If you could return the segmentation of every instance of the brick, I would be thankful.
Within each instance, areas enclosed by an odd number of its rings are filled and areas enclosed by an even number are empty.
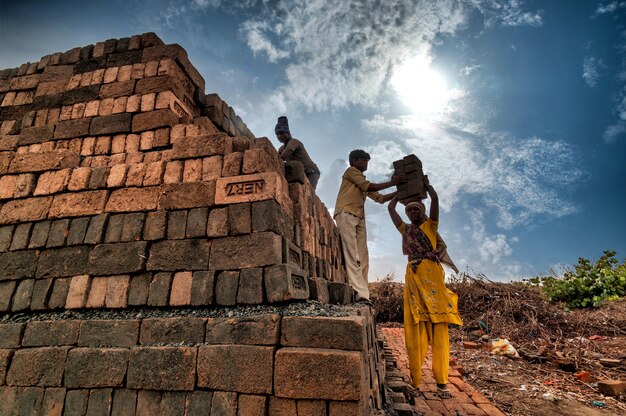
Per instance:
[[[111,137],[109,136],[104,136],[96,138],[94,152],[97,155],[106,155],[110,153],[111,153]]]
[[[34,280],[30,279],[26,280],[23,280],[19,282],[15,291],[12,302],[12,311],[20,311],[25,310],[30,308],[31,301],[34,284]]]
[[[127,214],[123,216],[123,224],[121,236],[121,241],[136,241],[141,239],[144,224],[146,216],[144,213],[134,213],[132,214]]]
[[[50,248],[53,247],[61,247],[65,245],[65,241],[67,236],[70,222],[67,218],[62,220],[57,220],[52,222],[46,243],[46,247]]]
[[[168,213],[167,234],[167,239],[184,239],[187,219],[187,211],[173,211]]]
[[[117,215],[112,215],[108,222],[107,229],[105,237],[105,242],[108,243],[121,242],[121,235],[123,227],[124,217],[122,213]]]
[[[369,413],[364,407],[362,403],[355,401],[330,401],[328,406],[329,410],[329,416],[358,416],[363,415]],[[428,416],[439,416],[439,413],[432,414],[427,413]]]
[[[86,304],[88,294],[90,285],[90,280],[88,275],[81,275],[72,277],[69,288],[66,301],[65,308],[68,309],[73,309],[84,308]]]
[[[177,140],[173,141],[172,154],[172,159],[184,159],[220,155],[226,155],[232,153],[232,139],[225,133],[216,134],[191,137],[187,137],[182,140]],[[170,111],[168,110],[157,110],[160,111]]]
[[[157,94],[153,93],[142,94],[141,98],[140,111],[143,112],[153,111],[155,108],[156,95]]]
[[[80,347],[70,350],[67,356],[67,361],[65,365],[65,374],[64,383],[66,387],[71,388],[118,387],[122,386],[129,360],[129,350],[125,348],[87,348]]]
[[[295,299],[308,299],[309,295],[308,278],[307,274],[301,269],[285,264],[280,264],[265,269],[264,282],[267,301],[271,303]]]
[[[217,179],[215,199],[216,204],[222,205],[227,205],[244,202],[252,202],[268,200],[275,200],[288,209],[287,212],[291,213],[291,201],[288,196],[288,185],[285,178],[274,172],[267,172],[251,175],[245,175],[233,177],[221,178]]]
[[[84,416],[87,410],[89,397],[89,390],[72,390],[67,392],[63,412],[64,415],[79,415]]]
[[[20,348],[22,338],[26,325],[22,323],[5,323],[0,325],[0,348],[4,349],[15,348]]]
[[[96,277],[91,279],[91,283],[90,285],[89,292],[86,304],[86,308],[104,308],[105,304],[106,295],[108,288],[108,277]]]
[[[80,323],[80,334],[78,340],[78,346],[101,347],[131,347],[137,344],[139,333],[139,320],[85,320]]]
[[[53,279],[39,279],[34,282],[33,289],[30,306],[31,310],[41,310],[46,308],[47,304],[47,300],[52,290],[53,284]]]
[[[210,416],[212,397],[213,393],[208,391],[195,390],[195,391],[188,393],[187,398],[185,412],[185,416]]]
[[[11,225],[12,226],[8,226],[0,227],[0,252],[3,252],[8,251],[9,248],[11,243],[13,232],[15,227]]]
[[[321,400],[297,400],[297,408],[298,416],[326,416],[326,402]]]
[[[160,415],[160,405],[162,393],[158,391],[139,390],[137,393],[136,409],[136,413],[131,413],[140,416],[145,416]]]
[[[84,274],[87,269],[87,261],[89,256],[90,248],[86,246],[74,246],[64,248],[44,251],[39,257],[39,260],[36,275],[37,278],[52,277],[66,277]]]
[[[88,191],[55,195],[50,208],[49,218],[53,218],[76,217],[80,216],[100,214],[104,211],[107,194],[106,190]]]
[[[62,416],[63,406],[66,394],[66,388],[47,388],[44,392],[43,402],[41,408],[41,414],[47,416]]]
[[[192,273],[191,304],[195,306],[214,304],[213,290],[215,277],[215,271],[197,271]]]
[[[128,80],[124,81],[120,81],[111,83],[104,84],[100,86],[99,94],[100,98],[113,98],[132,95],[134,92],[135,84],[136,80]]]
[[[38,221],[46,219],[52,203],[52,197],[38,197],[16,200],[10,200],[3,205],[0,210],[0,224],[12,224],[21,222]]]
[[[4,176],[0,177],[0,199],[8,199],[13,198],[15,188],[17,180],[17,176],[13,175],[11,176]]]
[[[130,275],[122,275],[120,276],[114,276],[108,277],[108,283],[105,302],[105,306],[108,308],[126,308],[128,305],[128,292],[130,284]]]
[[[87,167],[81,167],[72,170],[71,176],[68,185],[68,190],[75,191],[84,190],[88,188],[89,180],[91,173],[91,169]]]
[[[239,285],[237,293],[237,304],[260,304],[264,303],[264,295],[263,272],[262,268],[253,268],[249,269],[244,269],[240,271]]]
[[[78,338],[79,326],[80,322],[75,320],[61,320],[57,321],[34,321],[28,322],[26,328],[22,342],[22,346],[27,347],[58,346],[69,345],[75,345]]]
[[[12,298],[16,285],[17,285],[15,281],[9,281],[7,282],[0,282],[0,312],[6,312],[10,310]]]
[[[297,414],[297,402],[294,400],[285,399],[274,396],[269,396],[269,414],[273,415],[296,416]]]
[[[21,146],[31,145],[37,143],[42,143],[53,139],[54,128],[53,124],[48,126],[44,126],[26,127],[21,129],[19,136],[18,144]]]
[[[34,276],[37,264],[37,253],[33,250],[29,250],[27,251],[23,251],[9,252],[0,254],[0,280],[19,279],[28,278]]]
[[[127,376],[127,387],[141,389],[170,390],[193,390],[195,385],[196,349],[188,347],[139,347],[131,350]],[[162,374],[167,374],[167,377],[162,377]]]
[[[292,347],[303,347],[333,349],[337,349],[355,351],[361,351],[367,348],[367,336],[366,321],[364,317],[357,316],[345,317],[303,317],[290,316],[283,319],[281,327],[281,345]]]
[[[202,180],[206,181],[214,179],[221,177],[222,167],[222,162],[223,156],[219,155],[203,158],[202,175]]]
[[[169,146],[170,142],[170,129],[168,128],[164,128],[156,130],[153,145],[155,147],[164,147]]]
[[[106,212],[123,212],[146,211],[156,210],[159,197],[159,193],[160,189],[157,187],[152,187],[148,188],[130,188],[115,190],[112,192],[106,205]]]
[[[164,392],[162,396],[159,408],[159,415],[168,416],[173,416],[182,415],[185,409],[186,399],[187,394],[183,392]]]
[[[145,174],[143,181],[143,186],[147,186],[158,185],[162,183],[166,165],[165,162],[160,161],[147,164]]]
[[[9,409],[11,412],[11,406],[14,413],[7,413],[13,415],[29,415],[38,414],[41,408],[44,394],[44,389],[39,387],[24,387],[22,388],[14,388],[12,392],[13,396],[6,400],[6,403],[9,403]],[[6,390],[11,389],[7,387]]]
[[[90,222],[90,218],[86,217],[84,218],[76,218],[71,221],[67,237],[67,245],[78,245],[83,243]]]
[[[221,345],[214,345],[210,346],[201,346],[198,351],[198,386],[216,390],[231,391],[242,393],[272,393],[273,347],[234,345],[225,346]],[[246,377],[241,377],[241,374],[246,374]]]
[[[77,138],[75,137],[83,137],[88,135],[90,130],[91,118],[79,118],[81,119],[67,120],[60,121],[55,125],[54,134],[54,140]]]
[[[206,270],[209,251],[211,244],[210,240],[196,239],[190,239],[186,240],[160,241],[152,244],[146,270],[164,270],[168,271],[187,270]]]
[[[130,166],[127,175],[126,183],[126,187],[137,186],[141,186],[143,182],[146,171],[147,165],[143,163],[137,163]]]
[[[224,237],[228,235],[228,207],[224,208],[215,208],[210,211],[207,226],[207,233],[208,237]]]
[[[112,399],[112,389],[91,389],[89,395],[88,405],[87,409],[86,416],[91,416],[108,415],[111,409]]]
[[[192,275],[194,274],[191,272],[179,272],[174,275],[172,283],[170,298],[169,302],[170,306],[177,306],[190,305],[191,303]]]
[[[204,338],[206,318],[180,317],[174,318],[147,318],[142,321],[141,328],[141,335],[139,341],[141,345],[160,344],[183,344],[188,345],[204,343]]]
[[[164,127],[170,127],[178,124],[179,118],[177,114],[168,109],[164,109],[136,114],[132,119],[132,132],[139,132],[148,130],[152,130]]]
[[[282,257],[282,242],[280,237],[272,233],[262,232],[241,236],[213,239],[210,260],[210,269],[223,270],[230,270],[257,267],[281,263]],[[252,252],[256,253],[254,257],[248,254]]]
[[[243,203],[245,204],[236,204],[228,206],[228,223],[229,235],[234,235],[247,234],[251,233],[251,209],[250,204]]]
[[[139,275],[131,276],[128,299],[128,306],[142,306],[148,304],[148,296],[150,285],[151,279],[151,275],[147,274],[143,274]]]
[[[208,215],[208,208],[196,208],[189,211],[187,218],[186,229],[185,235],[187,238],[202,237],[206,236],[206,232]]]
[[[215,182],[197,182],[194,183],[165,184],[159,199],[159,209],[187,209],[191,208],[212,206],[214,202],[215,192]]]
[[[223,271],[217,278],[215,289],[215,303],[219,305],[232,306],[236,304],[237,293],[239,277],[239,271]]]
[[[58,278],[53,280],[53,286],[46,306],[50,309],[60,309],[65,307],[70,285],[71,279],[67,278]]]
[[[64,191],[67,187],[70,177],[71,169],[62,169],[64,170],[44,172],[39,178],[34,193],[35,196],[55,193]]]
[[[333,304],[348,304],[352,302],[354,295],[354,291],[349,284],[345,283],[337,282],[328,282],[329,302]]]
[[[111,244],[102,244],[95,247],[89,257],[89,265],[88,270],[91,275],[105,275],[131,273],[139,271],[144,267],[147,247],[147,242],[143,241],[137,242]]]
[[[91,218],[87,230],[84,241],[85,244],[97,244],[102,242],[104,232],[107,222],[108,218],[108,214],[101,214]]]
[[[23,386],[44,386],[59,387],[61,384],[68,347],[47,347],[45,348],[35,348],[21,349],[15,352],[6,378],[8,385]]]
[[[131,415],[135,415],[137,400],[137,392],[133,390],[125,389],[115,389],[113,395],[113,401],[111,411],[111,416]]]
[[[147,304],[150,306],[166,306],[169,298],[169,293],[171,285],[172,277],[171,273],[156,273],[152,278],[150,283]]]
[[[147,214],[144,231],[143,238],[146,240],[157,240],[161,239],[165,237],[166,225],[166,219],[167,219],[165,211],[157,211],[155,212],[150,212]]]
[[[624,381],[616,380],[599,380],[598,383],[598,390],[603,394],[609,396],[618,396],[626,391],[626,384]]]
[[[281,318],[276,314],[265,314],[247,318],[220,318],[208,319],[205,342],[207,344],[229,344],[252,345],[265,345],[270,346],[277,345]]]
[[[212,398],[210,415],[237,416],[237,394],[233,392],[215,391]],[[278,413],[269,413],[272,414],[280,414]]]
[[[130,131],[131,121],[132,114],[128,113],[121,113],[123,114],[106,115],[93,118],[89,130],[89,134],[96,136],[120,133],[125,133]]]
[[[11,243],[10,249],[11,251],[24,249],[27,248],[28,243],[30,234],[33,224],[31,223],[23,223],[18,225],[15,229]]]

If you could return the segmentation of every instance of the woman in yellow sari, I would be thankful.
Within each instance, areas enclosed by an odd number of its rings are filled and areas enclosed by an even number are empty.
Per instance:
[[[442,398],[452,398],[451,392],[447,389],[450,351],[448,328],[449,323],[463,325],[458,311],[457,296],[445,286],[445,276],[441,263],[442,259],[449,260],[444,242],[437,234],[439,214],[438,197],[434,189],[425,176],[428,195],[431,200],[429,216],[426,216],[424,203],[416,201],[410,202],[406,205],[405,211],[411,223],[405,224],[396,210],[397,198],[391,200],[388,207],[392,221],[402,235],[403,254],[409,256],[406,271],[404,293],[404,325],[406,345],[413,387],[419,389],[422,373],[421,368],[426,356],[428,345],[432,346],[432,368],[437,385],[438,396]]]

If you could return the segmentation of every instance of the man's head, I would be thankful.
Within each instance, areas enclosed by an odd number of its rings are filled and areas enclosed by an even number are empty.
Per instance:
[[[356,167],[359,171],[364,172],[367,170],[368,164],[370,157],[369,153],[365,152],[365,150],[357,149],[350,152],[349,156],[349,160],[350,166]]]
[[[290,131],[289,129],[288,120],[286,116],[279,116],[275,129],[275,133],[278,139],[282,143],[286,143],[291,137]]]

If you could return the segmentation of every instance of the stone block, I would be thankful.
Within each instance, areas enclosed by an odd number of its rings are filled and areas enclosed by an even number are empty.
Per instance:
[[[169,294],[172,280],[172,273],[157,273],[151,278],[148,294],[148,299],[147,304],[150,306],[166,306],[169,298]]]
[[[135,242],[97,245],[92,251],[89,257],[89,265],[88,270],[91,275],[103,275],[122,274],[136,272],[142,270],[144,266],[147,253],[147,242],[143,241],[137,241]]]
[[[122,387],[129,359],[129,350],[125,348],[87,348],[79,347],[69,351],[65,368],[64,386],[70,388]]]
[[[80,323],[80,333],[78,339],[78,345],[88,347],[131,347],[137,345],[139,333],[139,320],[85,320]]]
[[[127,376],[127,387],[135,389],[166,390],[180,390],[189,391],[194,389],[196,376],[196,348],[188,347],[140,347],[131,349],[130,359]],[[167,373],[167,377],[162,376]]]
[[[214,303],[214,289],[215,271],[197,271],[193,272],[191,294],[191,305],[197,306],[202,305],[209,305]]]
[[[207,324],[205,342],[207,344],[227,344],[250,345],[262,345],[271,346],[278,345],[281,320],[280,314],[265,314],[248,317],[222,318],[210,318]]]
[[[12,349],[19,348],[21,344],[22,337],[24,333],[26,324],[22,323],[4,323],[0,325],[0,348],[5,349]]]
[[[244,269],[240,271],[239,286],[237,292],[237,304],[262,304],[264,301],[263,268],[251,268],[249,269]]]
[[[367,323],[365,318],[361,316],[341,317],[321,317],[289,316],[283,318],[281,328],[281,345],[291,347],[301,347],[348,350],[351,351],[362,351],[367,349]]]
[[[57,387],[61,386],[66,358],[69,347],[48,347],[44,348],[30,348],[17,350],[13,357],[6,379],[8,385],[17,386],[34,386]]]
[[[79,327],[80,322],[76,320],[60,320],[56,321],[28,321],[22,342],[22,346],[27,347],[58,346],[71,345],[75,345],[78,339]]]
[[[0,224],[13,224],[23,222],[44,220],[47,216],[53,199],[52,197],[38,197],[36,198],[29,198],[25,199],[11,200],[2,205],[0,209]]]
[[[219,274],[216,282],[215,291],[215,303],[219,305],[228,306],[232,306],[236,304],[237,292],[239,277],[239,271],[224,271]]]
[[[280,264],[282,260],[282,244],[281,237],[273,233],[267,232],[262,232],[246,235],[216,239],[212,240],[212,245],[210,257],[210,269],[217,270],[232,270],[265,266],[269,265]],[[256,254],[250,257],[250,253]]]
[[[215,197],[215,182],[201,182],[187,183],[167,184],[163,185],[162,192],[160,196],[158,205],[159,209],[164,209],[168,210],[177,209],[187,209],[191,208],[213,206]]]
[[[270,303],[301,299],[302,300],[308,299],[309,295],[308,278],[308,274],[301,269],[285,264],[271,266],[266,268],[264,275],[265,292],[267,300]]]
[[[153,130],[165,127],[171,127],[179,123],[179,115],[168,109],[162,109],[143,113],[136,114],[132,119],[132,131],[133,133],[149,130]]]
[[[213,345],[211,346],[200,346],[198,353],[198,386],[208,388],[213,390],[234,391],[239,393],[272,394],[272,375],[274,347],[270,347],[235,345]],[[247,374],[243,378],[241,374]]]
[[[160,344],[167,344],[190,345],[203,343],[204,339],[206,320],[205,318],[184,317],[176,317],[174,318],[147,318],[142,321],[141,326],[141,335],[139,341],[141,345]]]
[[[83,137],[88,135],[90,130],[91,118],[78,118],[80,119],[67,120],[59,121],[56,125],[54,131],[54,140],[71,139],[79,137]]]
[[[176,271],[181,270],[185,271],[196,270],[206,270],[208,265],[209,253],[211,241],[203,239],[189,239],[185,240],[161,241],[152,244],[146,270],[155,271],[163,270],[166,271]]]
[[[132,114],[128,113],[123,113],[119,114],[109,115],[104,116],[94,117],[89,128],[89,134],[95,136],[129,132],[131,127],[131,120]]]
[[[114,190],[111,194],[105,208],[106,212],[124,212],[147,211],[156,210],[159,198],[160,191],[160,187],[151,187],[147,188],[129,188]]]
[[[252,202],[268,200],[275,200],[291,215],[293,210],[288,191],[288,185],[285,178],[274,172],[267,172],[251,175],[244,175],[217,179],[215,194],[215,203],[218,205],[228,205],[245,202]]]
[[[183,159],[221,155],[226,155],[232,152],[232,139],[226,134],[215,134],[196,136],[187,136],[181,139],[173,140],[172,153],[172,159]]]
[[[274,371],[274,391],[276,396],[284,398],[301,399],[352,400],[359,400],[368,387],[365,375],[366,371],[360,352],[352,352],[337,350],[305,348],[281,348],[276,353]]]
[[[101,190],[99,191],[89,191],[61,194],[55,195],[50,208],[49,218],[56,218],[73,217],[100,214],[104,211],[105,203],[107,199],[107,190]]]
[[[36,275],[37,278],[58,277],[70,277],[84,274],[87,269],[87,264],[91,247],[85,246],[73,246],[59,249],[51,249],[43,251],[39,257]]]
[[[326,279],[314,277],[309,277],[309,299],[314,300],[325,303],[329,303],[330,300],[328,287],[328,283]]]
[[[171,289],[170,298],[169,302],[170,306],[182,306],[191,304],[192,272],[177,272],[174,276]]]

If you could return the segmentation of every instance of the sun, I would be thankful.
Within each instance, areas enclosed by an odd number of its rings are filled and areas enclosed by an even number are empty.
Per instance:
[[[396,68],[393,73],[391,79],[391,84],[404,104],[408,106],[415,114],[433,114],[441,112],[445,107],[451,95],[444,78],[438,73],[430,68],[430,62],[427,58],[420,56],[416,56],[405,61]]]

